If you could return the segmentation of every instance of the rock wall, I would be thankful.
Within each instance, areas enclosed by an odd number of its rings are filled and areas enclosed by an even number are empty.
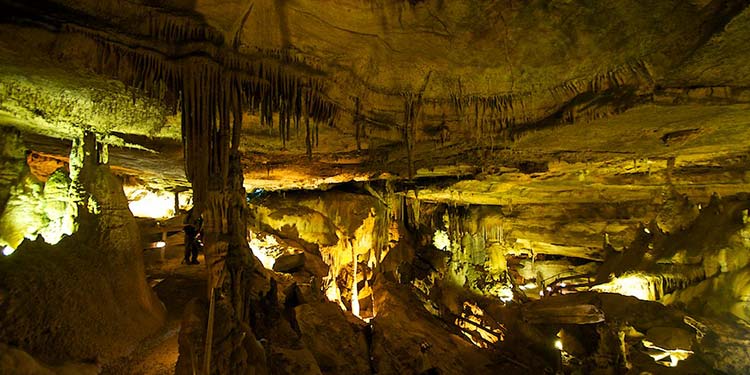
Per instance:
[[[357,288],[364,314],[371,325],[366,333],[372,371],[379,373],[484,373],[503,369],[515,373],[535,373],[551,369],[610,373],[636,369],[658,373],[674,366],[704,372],[718,370],[733,373],[747,371],[744,348],[750,333],[736,325],[747,317],[747,195],[741,193],[694,203],[691,198],[667,187],[638,195],[643,205],[632,205],[632,194],[623,202],[585,201],[586,192],[541,204],[522,194],[519,204],[458,204],[460,192],[453,196],[454,203],[436,201],[434,191],[424,195],[409,191],[396,193],[383,186],[367,189],[362,185],[360,190],[272,194],[252,204],[255,220],[253,230],[272,233],[283,246],[316,248],[323,256],[330,274],[335,265],[350,262],[353,247],[304,240],[325,241],[326,235],[351,238],[353,243],[371,246],[367,212],[375,207],[375,216],[388,217],[388,252],[371,270],[360,247],[355,253],[360,256]],[[326,296],[345,310],[356,311],[351,303],[353,266],[340,267],[336,294]],[[326,287],[298,278],[301,273],[293,270],[283,277],[305,286],[304,294],[284,292],[286,303],[324,291]],[[320,368],[341,368],[326,345],[309,341],[308,347]],[[297,324],[309,328],[309,320],[322,312],[304,303],[294,311],[313,316],[297,317]],[[591,293],[590,286],[599,283],[595,290],[635,296],[641,299],[614,294]],[[611,276],[619,289],[606,289]],[[537,220],[546,225],[527,226]],[[734,328],[736,336],[726,334]]]
[[[86,203],[78,206],[78,231],[70,236],[63,236],[57,244],[51,245],[40,238],[34,241],[25,240],[12,255],[0,259],[0,341],[21,349],[50,364],[72,361],[102,363],[128,353],[144,338],[157,330],[164,321],[165,309],[146,282],[138,227],[131,213],[119,179],[110,173],[108,166],[92,164],[87,156],[76,178],[86,196]]]
[[[665,304],[672,304],[685,307],[689,311],[705,316],[716,317],[731,313],[738,319],[748,322],[750,308],[746,300],[748,293],[747,271],[750,264],[750,238],[748,228],[748,212],[750,205],[747,194],[739,194],[721,198],[715,195],[696,217],[682,228],[667,234],[654,224],[643,228],[632,243],[621,253],[611,255],[597,272],[599,281],[614,280],[597,288],[607,291],[614,291],[607,288],[620,288],[620,294],[629,292],[620,278],[635,277],[638,282],[630,287],[642,287],[644,291],[639,294],[639,298],[657,300]]]
[[[352,286],[355,278],[361,292],[357,297],[368,307],[368,314],[372,314],[371,287],[372,271],[384,258],[390,249],[392,238],[398,238],[398,234],[391,231],[392,216],[384,202],[364,191],[357,193],[341,191],[333,191],[321,194],[301,192],[297,193],[271,194],[263,198],[262,202],[256,202],[251,205],[250,228],[271,232],[287,240],[296,241],[310,259],[319,258],[324,262],[326,276],[322,282],[329,298],[345,305],[351,312]],[[357,259],[357,268],[354,267],[353,258]]]
[[[25,164],[23,160],[25,156],[25,149],[19,132],[12,128],[2,127],[0,130],[1,137],[0,142],[0,175],[0,212],[2,212],[10,196],[11,188],[17,184],[19,178],[22,174]]]

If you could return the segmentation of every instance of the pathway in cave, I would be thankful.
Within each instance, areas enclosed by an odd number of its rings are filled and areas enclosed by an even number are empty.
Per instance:
[[[122,375],[126,374],[149,375],[157,375],[174,374],[176,364],[178,356],[178,341],[180,325],[185,305],[193,298],[203,296],[206,290],[206,270],[203,264],[203,256],[198,257],[202,265],[186,265],[180,264],[181,254],[181,245],[167,251],[167,262],[159,262],[153,259],[155,254],[144,254],[148,279],[159,298],[165,304],[167,311],[167,320],[161,331],[142,342],[130,356],[123,358],[112,363],[103,369],[102,375]]]

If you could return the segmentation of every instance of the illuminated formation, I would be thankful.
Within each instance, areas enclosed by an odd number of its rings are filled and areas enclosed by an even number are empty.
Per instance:
[[[2,0],[0,20],[0,373],[211,374],[498,374],[750,373],[750,158],[750,3],[742,0],[686,1],[357,0],[231,1]]]

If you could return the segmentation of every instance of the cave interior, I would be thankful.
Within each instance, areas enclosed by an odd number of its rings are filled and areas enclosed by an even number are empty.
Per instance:
[[[451,0],[0,0],[0,374],[750,374],[750,0]]]

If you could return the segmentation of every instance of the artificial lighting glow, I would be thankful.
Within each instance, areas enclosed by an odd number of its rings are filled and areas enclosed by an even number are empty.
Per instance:
[[[353,247],[352,248],[352,260],[353,270],[351,290],[351,302],[352,314],[357,317],[361,319],[360,312],[360,307],[359,302],[357,280],[357,276],[358,260]]]
[[[537,288],[537,284],[532,282],[525,284],[521,286],[520,285],[520,289],[524,290],[529,289],[533,289]]]
[[[433,236],[433,242],[434,246],[440,250],[445,251],[450,251],[450,239],[448,234],[446,231],[438,229],[435,232]]]
[[[511,286],[507,285],[500,285],[490,289],[489,293],[496,295],[503,303],[507,303],[513,300],[514,296]]]
[[[166,246],[166,242],[162,241],[159,241],[155,243],[156,247],[158,248],[162,248]]]
[[[7,245],[3,247],[2,253],[4,256],[8,256],[12,254],[15,250],[15,249],[10,246]]]
[[[465,301],[463,305],[463,311],[460,318],[457,318],[454,323],[461,329],[463,335],[467,337],[475,346],[482,348],[487,348],[499,341],[504,341],[505,333],[504,334],[505,327],[501,324],[489,324],[485,321],[484,312],[479,306],[469,301]]]
[[[672,367],[676,367],[681,360],[686,360],[693,352],[689,350],[677,349],[668,349],[662,348],[647,340],[642,340],[642,342],[645,347],[657,351],[653,354],[649,354],[656,362],[665,366]],[[669,356],[669,361],[663,361]]]
[[[560,287],[563,288],[564,288],[568,285],[567,284],[563,282],[564,283],[560,283]]]
[[[553,291],[552,290],[552,288],[548,286],[547,288],[546,286],[546,290],[549,292]]]
[[[175,215],[175,200],[174,193],[165,191],[154,191],[141,188],[136,188],[125,186],[124,190],[128,199],[130,211],[137,217],[146,217],[160,219],[171,217]],[[180,208],[187,205],[188,194],[182,193],[179,196],[179,202]]]
[[[563,350],[563,345],[561,340],[560,339],[556,339],[554,343],[555,348],[561,351]]]
[[[651,280],[656,277],[652,276],[639,274],[629,274],[613,278],[610,282],[592,287],[591,290],[598,292],[615,293],[635,297],[642,300],[648,300],[652,301],[656,300],[656,286],[659,280]]]
[[[336,303],[343,309],[341,310],[346,310],[346,306],[342,303],[341,294],[335,282],[335,279],[331,280],[325,280],[330,277],[324,277],[324,285],[326,282],[328,286],[325,289],[325,296],[328,301]]]
[[[542,289],[539,293],[539,294],[542,298],[544,296],[544,292]]]
[[[46,204],[45,211],[48,221],[46,225],[38,231],[46,242],[53,245],[58,243],[65,235],[71,235],[77,231],[78,224],[76,222],[77,210],[77,206],[70,201],[66,201],[65,203],[61,202]]]
[[[649,234],[651,233],[649,229],[648,228],[644,228],[644,232],[648,234]]]
[[[280,246],[276,238],[270,234],[260,238],[252,233],[250,233],[250,240],[248,244],[254,254],[261,262],[266,269],[273,269],[273,267],[277,258],[284,254],[284,248]]]

